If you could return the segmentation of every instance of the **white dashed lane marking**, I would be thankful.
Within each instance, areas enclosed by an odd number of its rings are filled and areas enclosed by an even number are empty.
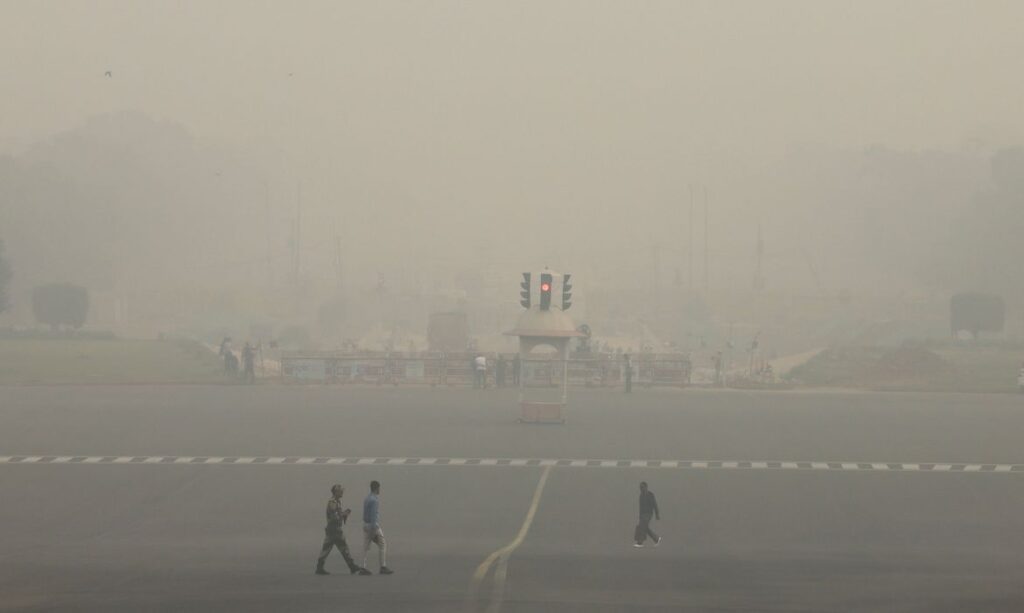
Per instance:
[[[877,472],[910,472],[1009,473],[1024,472],[1024,464],[962,463],[924,463],[825,461],[657,460],[617,459],[496,458],[378,457],[255,456],[105,456],[41,455],[0,455],[0,464],[13,464],[168,465],[315,465],[459,466],[601,468],[633,468],[695,470],[773,470],[796,471]]]

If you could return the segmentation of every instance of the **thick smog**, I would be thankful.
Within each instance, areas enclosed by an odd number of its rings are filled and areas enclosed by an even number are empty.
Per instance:
[[[1024,451],[1024,288],[1014,270],[1024,253],[1024,82],[1018,78],[1024,6],[1008,2],[864,1],[438,2],[44,1],[0,2],[0,493],[0,609],[15,611],[929,611],[1024,610]]]

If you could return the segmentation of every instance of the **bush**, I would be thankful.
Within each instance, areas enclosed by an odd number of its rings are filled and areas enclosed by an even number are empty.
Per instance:
[[[978,293],[962,293],[953,295],[950,301],[950,313],[951,331],[954,337],[961,331],[968,331],[976,340],[981,332],[1001,332],[1004,326],[1005,318],[1005,305],[1002,297],[997,295]]]
[[[33,290],[32,301],[33,313],[37,322],[48,325],[55,330],[65,326],[77,330],[85,323],[89,308],[89,297],[86,288],[70,284],[53,284],[37,287]]]

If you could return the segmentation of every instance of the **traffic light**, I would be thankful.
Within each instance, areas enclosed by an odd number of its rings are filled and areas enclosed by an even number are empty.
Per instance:
[[[529,309],[531,306],[531,273],[527,272],[522,273],[523,280],[521,283],[521,299],[520,303],[523,308]]]
[[[548,310],[550,309],[553,278],[552,274],[548,273],[542,273],[540,276],[540,310]]]
[[[563,274],[562,287],[562,310],[565,311],[572,307],[572,286],[570,282],[571,274]]]

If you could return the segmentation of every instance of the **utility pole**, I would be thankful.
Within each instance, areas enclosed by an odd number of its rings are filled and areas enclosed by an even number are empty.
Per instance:
[[[661,267],[661,247],[658,242],[652,240],[651,250],[652,262],[652,280],[651,290],[656,302],[660,289],[662,272]]]
[[[335,238],[335,260],[334,264],[335,266],[336,280],[339,290],[344,290],[343,260],[342,255],[342,242],[341,235],[336,233]]]
[[[688,252],[687,256],[688,272],[688,290],[693,291],[693,245],[694,235],[693,230],[694,208],[695,196],[694,191],[694,187],[691,183],[690,188],[690,200],[688,226],[688,237],[687,246]]]
[[[273,261],[273,251],[271,233],[271,212],[269,193],[269,183],[265,178],[264,183],[264,208],[265,218],[264,222],[265,228],[266,252],[266,270],[268,286],[273,286],[274,282]]]
[[[709,211],[708,200],[708,191],[706,185],[704,188],[704,289],[706,293],[709,289],[709,245],[708,222]]]
[[[754,289],[759,291],[764,289],[764,282],[762,264],[763,254],[764,248],[762,236],[762,227],[760,222],[757,227],[756,252],[756,267],[754,281]]]
[[[302,227],[302,202],[301,181],[297,181],[296,205],[295,236],[293,250],[293,281],[297,286],[300,282],[301,268],[301,249]]]

